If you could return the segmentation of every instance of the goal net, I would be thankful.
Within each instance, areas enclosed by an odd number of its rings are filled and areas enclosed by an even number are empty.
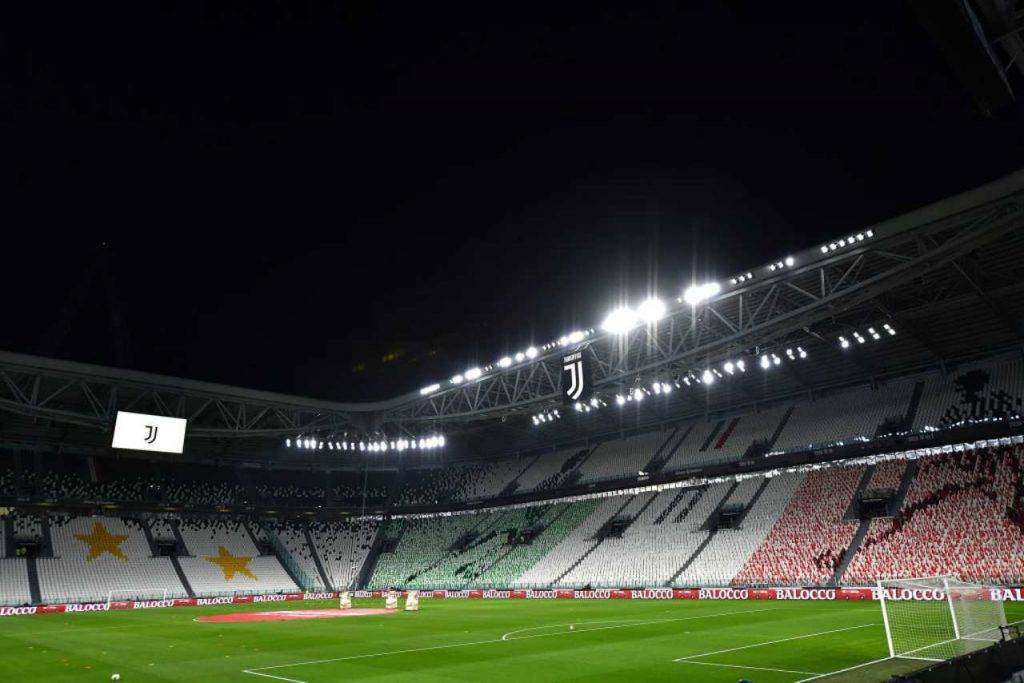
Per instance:
[[[990,587],[979,584],[963,582],[951,576],[934,577],[884,580],[878,582],[879,596],[890,656],[940,661],[976,650],[1000,639],[1001,627],[1006,625],[1003,602],[991,599]]]

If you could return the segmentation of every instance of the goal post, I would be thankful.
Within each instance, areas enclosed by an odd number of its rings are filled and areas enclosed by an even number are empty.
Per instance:
[[[1006,625],[1005,614],[1002,602],[992,599],[990,587],[975,583],[961,582],[954,575],[877,581],[877,587],[890,657],[940,661],[973,651],[1000,639],[1002,627]]]

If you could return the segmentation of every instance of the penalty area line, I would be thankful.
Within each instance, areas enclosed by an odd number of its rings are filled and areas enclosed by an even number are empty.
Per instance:
[[[684,662],[689,663],[688,660],[709,656],[749,649],[797,640],[811,638],[829,634],[843,632],[863,628],[878,626],[876,623],[869,623],[860,625],[835,629],[790,637],[719,650],[696,654],[674,659],[673,662]]]
[[[825,677],[854,670],[889,660],[892,657],[885,657],[873,660],[852,666],[816,675],[796,681],[796,683],[805,683]]]
[[[776,668],[753,666],[708,662],[704,662],[689,660],[683,660],[678,663],[708,666],[731,668],[745,670],[762,671],[788,673],[802,675],[811,675],[815,678],[825,675],[814,672],[792,670]]]
[[[291,683],[304,683],[306,682],[295,679],[263,673],[257,671],[251,670],[243,670],[242,673],[244,673],[274,679],[284,681]]]

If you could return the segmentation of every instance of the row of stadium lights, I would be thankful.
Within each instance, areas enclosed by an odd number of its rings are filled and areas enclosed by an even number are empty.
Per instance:
[[[855,244],[874,237],[874,232],[870,229],[863,232],[826,244],[821,245],[820,250],[822,254],[827,254],[831,252],[851,246]]]
[[[574,331],[540,347],[533,346],[509,356],[505,356],[487,366],[471,368],[450,378],[445,384],[452,387],[477,380],[496,368],[503,370],[534,359],[541,353],[579,343],[595,333],[595,328]],[[614,310],[605,317],[600,329],[610,334],[625,334],[642,324],[654,324],[665,316],[667,309],[665,303],[656,297],[650,297],[635,309],[625,306]],[[722,288],[716,281],[688,287],[678,299],[677,303],[686,303],[694,307],[720,293]],[[820,246],[821,253],[826,254],[874,237],[874,233],[871,229]],[[796,263],[794,256],[788,256],[783,259],[768,265],[767,270],[772,273],[793,267]],[[754,278],[754,273],[749,271],[729,279],[731,285],[745,284]],[[419,389],[420,396],[428,396],[442,389],[442,383],[435,383]]]
[[[543,345],[539,349],[533,346],[509,356],[505,356],[491,364],[481,367],[475,367],[453,376],[447,383],[451,386],[456,386],[479,379],[485,374],[497,368],[503,370],[534,359],[542,352],[546,352],[559,347],[564,347],[579,343],[596,332],[596,331],[592,328],[587,330],[575,331],[563,336],[556,340]],[[435,383],[419,389],[420,396],[428,396],[442,389],[441,383]]]
[[[402,452],[408,450],[432,450],[444,447],[446,442],[445,436],[441,435],[408,439],[404,438],[391,440],[357,441],[324,441],[314,437],[305,437],[301,435],[295,439],[287,438],[284,445],[289,448],[293,447],[304,450],[324,450],[325,444],[328,450],[333,451],[385,452],[392,451]]]
[[[627,393],[617,393],[613,399],[620,408],[630,402],[639,403],[651,395],[667,396],[677,389],[697,385],[709,387],[720,379],[746,372],[747,364],[743,358],[735,361],[727,360],[720,367],[711,367],[698,374],[691,372],[684,376],[677,377],[670,381],[655,380],[650,387],[637,386]],[[762,369],[766,371],[782,364],[784,358],[794,361],[806,359],[809,353],[801,346],[786,349],[782,355],[773,352],[761,354],[758,362]],[[585,402],[574,402],[575,412],[586,413],[609,405],[601,396],[595,396]],[[535,414],[532,419],[534,425],[538,426],[561,418],[560,412],[556,409]]]
[[[883,335],[877,331],[875,327],[867,327],[867,334],[875,341],[880,341]],[[867,338],[858,331],[854,330],[851,335],[858,345],[866,344]],[[844,335],[839,335],[838,340],[841,349],[847,349],[854,344]],[[896,336],[896,330],[888,323],[883,323],[882,330],[889,336]]]

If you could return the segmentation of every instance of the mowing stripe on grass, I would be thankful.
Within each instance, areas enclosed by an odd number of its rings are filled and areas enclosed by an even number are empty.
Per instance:
[[[243,673],[257,675],[300,683],[304,682],[261,673],[268,670],[345,661],[373,658],[385,656],[472,646],[476,645],[509,642],[526,639],[579,633],[576,631],[560,631],[562,632],[529,635],[506,640],[502,638],[451,644],[424,647],[364,654],[267,666],[243,670]],[[585,632],[616,628],[623,628],[658,623],[674,622],[761,612],[772,611],[779,608],[772,607],[754,610],[736,610],[689,617],[665,619],[654,621],[625,624],[582,630]]]
[[[692,655],[675,659],[672,661],[679,662],[684,662],[692,659],[719,654],[732,652],[791,641],[816,637],[829,634],[869,627],[880,625],[876,623],[869,623],[860,625],[835,629],[790,637],[719,650]]]

